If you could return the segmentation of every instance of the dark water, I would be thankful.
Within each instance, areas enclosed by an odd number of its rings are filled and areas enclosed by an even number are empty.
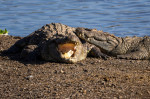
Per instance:
[[[56,22],[65,24],[74,27],[80,27],[95,28],[99,30],[103,30],[103,31],[112,33],[118,36],[131,36],[135,35],[140,36],[149,35],[150,37],[150,0],[0,0],[0,29],[5,29],[6,27],[9,31],[10,36],[11,35],[18,36],[25,36],[36,30],[44,25],[52,22]]]

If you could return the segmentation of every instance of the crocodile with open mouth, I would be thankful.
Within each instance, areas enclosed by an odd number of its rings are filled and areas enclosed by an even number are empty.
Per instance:
[[[150,59],[150,37],[146,36],[142,37],[135,37],[137,36],[129,37],[119,37],[115,36],[112,34],[94,29],[80,28],[80,27],[76,29],[76,36],[77,34],[79,38],[84,40],[91,44],[92,44],[100,48],[103,53],[110,56],[114,56],[118,58],[125,59],[131,59],[135,60],[144,59]]]
[[[92,45],[79,39],[76,35],[75,32],[76,32],[76,28],[70,27],[66,25],[64,25],[60,23],[52,23],[46,25],[34,32],[29,35],[18,41],[11,47],[7,50],[7,53],[16,53],[21,52],[20,57],[26,59],[30,61],[32,60],[36,60],[38,56],[39,57],[45,60],[50,61],[62,62],[71,63],[75,63],[79,61],[83,60],[89,55],[96,57],[108,57],[99,51],[101,50],[94,45]]]

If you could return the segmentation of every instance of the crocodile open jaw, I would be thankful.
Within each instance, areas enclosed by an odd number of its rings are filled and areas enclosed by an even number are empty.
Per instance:
[[[71,42],[66,43],[58,44],[58,49],[62,56],[67,59],[73,57],[76,51],[76,44]]]

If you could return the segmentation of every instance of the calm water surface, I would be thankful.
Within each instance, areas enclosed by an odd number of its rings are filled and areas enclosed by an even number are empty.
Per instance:
[[[150,37],[150,0],[0,0],[0,29],[5,29],[6,27],[9,31],[10,36],[11,35],[18,36],[25,36],[31,33],[46,24],[53,22],[61,23],[74,27],[80,27],[95,28],[99,30],[103,30],[103,31],[112,33],[118,36],[131,36],[135,35],[140,36],[149,35]]]

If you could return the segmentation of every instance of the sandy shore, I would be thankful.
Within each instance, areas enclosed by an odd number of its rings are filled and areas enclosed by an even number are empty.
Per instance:
[[[58,98],[63,99],[98,99],[102,98],[107,99],[113,99],[124,98],[128,99],[131,98],[146,99],[150,99],[150,60],[128,60],[111,58],[107,60],[92,58],[87,58],[86,60],[79,62],[75,64],[55,63],[48,62],[44,61],[39,61],[32,63],[25,62],[18,58],[19,54],[5,55],[1,53],[4,50],[6,50],[18,40],[20,39],[19,37],[7,36],[0,36],[0,99],[29,99],[37,98],[52,99]]]

